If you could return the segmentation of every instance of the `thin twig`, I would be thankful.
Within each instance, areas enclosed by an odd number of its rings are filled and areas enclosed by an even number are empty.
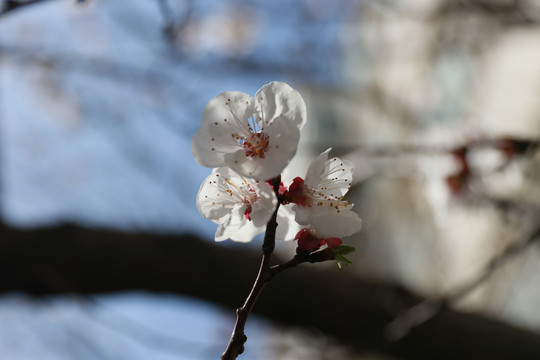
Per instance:
[[[163,17],[165,22],[164,31],[167,35],[169,35],[173,33],[175,27],[175,23],[172,9],[170,5],[167,0],[158,0],[158,4],[160,9],[161,14]]]
[[[272,278],[270,270],[270,258],[275,246],[275,236],[277,225],[277,213],[280,205],[279,201],[267,226],[263,243],[263,255],[258,274],[252,289],[243,306],[236,310],[237,318],[229,343],[225,351],[222,355],[222,360],[233,360],[244,351],[244,343],[248,340],[244,332],[245,325],[250,314],[259,296],[266,285]],[[279,176],[271,181],[277,197],[281,179]]]
[[[301,254],[296,255],[290,260],[279,265],[269,266],[269,259],[273,249],[275,236],[275,232],[277,225],[276,218],[278,209],[276,208],[272,218],[268,224],[264,243],[268,246],[263,245],[263,257],[257,278],[253,287],[245,303],[242,307],[237,309],[237,319],[234,330],[227,348],[222,356],[222,360],[234,359],[243,352],[243,346],[247,339],[244,330],[245,324],[250,313],[253,307],[264,287],[278,274],[286,270],[305,262],[314,263],[330,260],[329,254],[324,250],[311,253]]]
[[[326,251],[322,250],[308,254],[300,255],[296,255],[290,260],[284,263],[276,265],[270,267],[270,275],[272,279],[277,275],[282,272],[286,270],[296,266],[302,263],[306,263],[307,262],[311,263],[324,262],[333,259]]]

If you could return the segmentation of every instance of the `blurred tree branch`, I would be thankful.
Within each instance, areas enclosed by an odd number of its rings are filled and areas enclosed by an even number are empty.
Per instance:
[[[23,291],[36,295],[71,293],[95,293],[133,289],[146,289],[152,291],[169,291],[200,298],[233,308],[237,307],[248,292],[259,263],[260,252],[245,246],[225,247],[190,236],[169,236],[146,234],[127,234],[111,231],[93,230],[71,225],[35,230],[22,230],[0,225],[0,269],[3,276],[0,281],[0,291]],[[385,337],[384,329],[400,312],[422,301],[419,297],[397,285],[361,280],[349,272],[330,268],[324,270],[300,266],[299,268],[282,275],[268,286],[265,296],[260,299],[253,311],[279,322],[317,328],[361,350],[374,349],[405,358],[507,358],[540,358],[540,336],[479,315],[460,313],[444,307],[433,317],[413,329],[399,341],[391,342]]]
[[[504,1],[482,0],[448,0],[443,2],[438,10],[438,15],[446,17],[465,14],[475,13],[496,19],[502,24],[511,25],[524,25],[537,24],[539,20],[530,14],[530,6],[525,1],[519,0]]]
[[[526,239],[527,240],[509,244],[503,251],[488,262],[477,276],[455,288],[446,295],[424,300],[424,301],[404,311],[387,327],[386,331],[389,337],[394,339],[398,339],[404,336],[408,333],[415,327],[427,321],[448,306],[456,303],[488,280],[498,269],[509,261],[514,257],[521,254],[531,246],[540,241],[540,226]]]
[[[3,0],[0,4],[0,17],[15,10],[31,5],[32,5],[44,2],[50,0]],[[88,0],[73,0],[77,3],[82,3]]]
[[[170,41],[175,41],[180,34],[185,29],[189,22],[193,11],[193,0],[188,0],[184,1],[185,6],[186,8],[182,16],[178,19],[174,16],[173,11],[168,1],[169,0],[157,0],[159,8],[165,23],[163,31]]]
[[[25,1],[17,0],[4,0],[0,5],[0,16],[4,15],[10,12],[23,7],[30,5],[32,5],[43,2],[47,1],[49,0],[29,0]]]

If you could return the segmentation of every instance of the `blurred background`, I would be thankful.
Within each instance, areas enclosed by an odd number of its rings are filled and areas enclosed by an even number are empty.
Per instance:
[[[250,244],[213,243],[216,225],[200,216],[194,202],[199,185],[211,171],[194,162],[189,145],[207,101],[223,91],[236,90],[252,94],[269,81],[286,81],[303,95],[308,107],[308,120],[293,167],[301,177],[311,160],[325,149],[356,164],[355,181],[348,197],[363,220],[363,229],[345,242],[356,247],[352,265],[341,271],[333,264],[304,265],[279,276],[264,292],[247,327],[246,359],[540,358],[540,255],[538,245],[540,227],[540,4],[535,0],[360,0],[356,1],[138,0],[0,0],[0,270],[0,358],[9,359],[217,359],[225,348],[234,324],[234,310],[247,296],[260,260],[260,239]],[[286,260],[294,255],[294,243],[277,242],[277,255]]]

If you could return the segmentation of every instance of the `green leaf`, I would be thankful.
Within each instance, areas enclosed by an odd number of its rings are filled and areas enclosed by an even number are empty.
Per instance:
[[[345,245],[341,245],[339,246],[331,249],[332,254],[333,258],[337,261],[338,266],[340,269],[347,265],[351,264],[352,263],[345,255],[349,254],[355,251],[355,249],[353,246]]]
[[[355,247],[347,245],[340,245],[339,247],[333,248],[334,252],[339,255],[346,255],[351,253],[355,251]]]
[[[341,269],[345,266],[351,264],[352,262],[344,256],[338,255],[335,259],[337,262],[339,268]]]

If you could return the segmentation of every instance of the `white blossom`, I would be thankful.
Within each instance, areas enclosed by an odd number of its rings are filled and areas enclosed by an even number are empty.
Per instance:
[[[294,213],[291,206],[285,206],[283,205],[279,207],[277,216],[277,220],[278,226],[276,230],[276,239],[287,241],[295,240],[294,239],[296,235],[302,228],[302,226],[296,222]]]
[[[288,195],[290,200],[294,202],[295,219],[299,224],[306,225],[315,230],[320,237],[340,237],[352,235],[361,229],[361,220],[356,213],[352,211],[353,204],[349,201],[343,201],[344,196],[350,188],[354,166],[351,162],[336,157],[328,160],[328,155],[330,148],[313,160],[307,171],[305,180],[297,177],[289,188]]]
[[[272,82],[262,87],[256,94],[254,98],[247,94],[234,91],[221,93],[209,102],[203,112],[201,128],[196,132],[192,141],[192,153],[197,162],[204,166],[211,167],[228,166],[242,176],[263,180],[267,180],[278,176],[291,159],[295,155],[300,135],[300,131],[306,120],[306,106],[300,94],[288,85],[282,82]]]
[[[226,166],[215,169],[202,183],[197,196],[197,207],[202,216],[219,224],[215,237],[215,241],[222,241],[229,238],[235,241],[244,242],[249,242],[258,234],[264,231],[267,223],[270,219],[277,205],[277,199],[272,188],[266,182],[242,177]]]

